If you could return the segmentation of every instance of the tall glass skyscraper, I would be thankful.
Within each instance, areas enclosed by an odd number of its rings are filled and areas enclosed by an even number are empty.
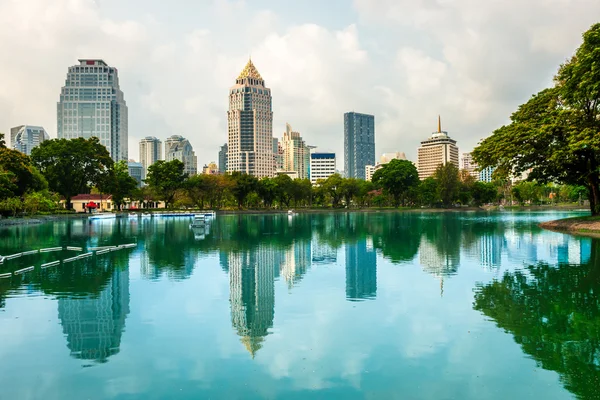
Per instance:
[[[365,166],[375,164],[375,133],[374,116],[352,112],[344,113],[344,145],[345,161],[344,165],[346,176],[350,178],[354,178],[365,179]]]
[[[265,82],[250,59],[247,64],[236,80],[236,84],[230,89],[229,96],[228,127],[228,145],[227,172],[237,171],[255,176],[259,178],[275,176],[275,159],[273,151],[273,131],[272,126],[273,120],[271,90],[265,87]]]
[[[65,85],[61,91],[60,100],[57,105],[57,138],[71,139],[80,137],[84,138],[97,137],[104,146],[106,146],[114,161],[128,160],[128,111],[123,93],[120,89],[117,69],[109,66],[102,60],[92,59],[79,59],[79,65],[69,67]]]
[[[40,145],[43,141],[51,139],[43,127],[26,125],[22,125],[12,128],[11,129],[11,147],[15,150],[19,151],[27,155],[31,155],[32,149]]]

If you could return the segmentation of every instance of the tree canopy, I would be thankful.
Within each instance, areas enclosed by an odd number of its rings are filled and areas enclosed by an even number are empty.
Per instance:
[[[105,178],[99,185],[101,191],[112,195],[113,202],[117,207],[120,210],[125,199],[132,197],[137,186],[137,181],[129,175],[128,163],[123,160],[116,163],[110,168],[105,176]]]
[[[164,201],[167,208],[172,206],[176,193],[178,190],[183,188],[184,182],[188,175],[184,173],[184,164],[178,160],[168,161],[160,160],[148,167],[148,173],[145,182],[153,193],[162,201]]]
[[[89,192],[90,186],[100,184],[113,164],[111,157],[105,146],[101,144],[98,138],[94,137],[89,139],[79,138],[69,140],[65,139],[54,139],[45,141],[33,149],[31,158],[46,179],[51,190],[63,196],[66,200],[67,208],[71,208],[71,198],[77,194]]]
[[[409,191],[419,185],[419,178],[416,166],[411,161],[394,159],[375,172],[372,181],[376,184],[381,185],[385,191],[393,197],[395,206],[398,207],[401,202],[404,207]]]
[[[592,215],[600,215],[600,24],[594,24],[583,36],[583,42],[572,58],[560,67],[556,76],[554,87],[541,91],[520,107],[511,117],[511,123],[498,129],[489,137],[482,141],[472,155],[481,168],[495,166],[506,174],[517,176],[529,171],[529,179],[541,182],[551,182],[584,186],[588,191]]]

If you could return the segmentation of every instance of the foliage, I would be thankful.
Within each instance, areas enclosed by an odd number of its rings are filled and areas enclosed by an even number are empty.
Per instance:
[[[444,165],[439,165],[435,172],[434,176],[437,181],[438,187],[438,197],[441,201],[444,207],[451,207],[458,198],[460,188],[459,171],[457,167],[452,163],[448,163]]]
[[[5,140],[4,137],[5,139],[5,134],[1,132],[0,133],[0,148],[5,148],[6,146]]]
[[[238,208],[240,209],[246,204],[246,200],[249,194],[253,192],[258,186],[258,182],[257,178],[248,174],[242,173],[236,171],[229,176],[232,182],[231,192],[235,199],[236,199]]]
[[[394,159],[375,172],[372,180],[376,185],[380,185],[383,189],[393,197],[394,204],[397,208],[401,203],[404,207],[410,190],[418,186],[419,182],[418,172],[416,167],[411,161]]]
[[[113,164],[109,169],[107,174],[103,178],[99,185],[102,192],[111,194],[113,203],[116,205],[118,210],[121,210],[121,207],[125,199],[132,197],[137,187],[137,181],[129,175],[129,171],[127,162],[123,160]]]
[[[33,165],[30,158],[26,155],[18,151],[5,148],[0,148],[0,171],[4,171],[3,181],[9,179],[11,183],[9,186],[13,196],[21,196],[31,190],[43,190],[47,188],[47,183],[45,179]]]
[[[210,175],[202,174],[194,175],[188,178],[185,182],[184,186],[187,194],[192,203],[199,209],[203,209],[205,204],[208,200],[210,196],[211,186],[210,181]]]
[[[340,202],[343,196],[342,185],[343,179],[340,175],[336,173],[327,178],[322,184],[324,190],[330,197],[332,202],[332,206],[335,208],[339,207]]]
[[[184,164],[178,160],[168,161],[160,160],[148,167],[148,173],[145,182],[158,199],[165,202],[165,206],[168,208],[172,206],[177,190],[182,188],[185,180],[187,176],[184,172]]]
[[[10,197],[0,201],[0,213],[4,215],[9,215],[16,216],[18,212],[23,209],[23,203],[20,197]]]
[[[478,206],[494,202],[496,200],[498,193],[496,186],[492,183],[480,182],[474,182],[471,188],[471,193],[473,205]]]
[[[358,179],[354,178],[347,178],[342,180],[339,188],[342,196],[344,200],[345,204],[348,208],[352,206],[352,199],[359,194],[360,190],[360,184]]]
[[[291,200],[291,196],[293,181],[288,175],[279,175],[274,178],[273,181],[276,186],[277,199],[281,207],[288,207]]]
[[[520,107],[511,117],[511,123],[498,129],[474,150],[473,157],[480,167],[497,166],[507,174],[517,176],[529,170],[529,180],[536,180],[542,183],[553,182],[586,187],[589,194],[590,208],[593,215],[600,215],[600,67],[600,24],[594,24],[583,36],[583,42],[571,59],[561,66],[555,79],[554,87],[541,91]]]
[[[435,206],[440,202],[438,181],[434,177],[430,177],[420,182],[418,190],[420,203],[425,206]]]
[[[54,139],[45,141],[33,149],[31,158],[48,182],[49,188],[63,196],[66,200],[67,208],[71,208],[71,197],[81,193],[89,192],[90,185],[100,184],[113,164],[107,149],[100,143],[98,138],[93,137],[89,139],[78,138],[69,140],[65,139]]]
[[[44,191],[32,192],[26,194],[23,199],[22,206],[25,212],[31,214],[35,214],[39,212],[53,212],[58,209],[59,199],[58,195],[51,193],[47,190]]]

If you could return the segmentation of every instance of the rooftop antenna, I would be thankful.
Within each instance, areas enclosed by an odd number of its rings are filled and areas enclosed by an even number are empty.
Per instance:
[[[441,130],[441,117],[442,116],[438,115],[438,133],[439,133],[443,132]]]

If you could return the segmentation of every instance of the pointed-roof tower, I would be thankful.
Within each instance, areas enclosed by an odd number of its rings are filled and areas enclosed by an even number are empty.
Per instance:
[[[249,84],[257,84],[264,85],[264,81],[251,59],[250,58],[246,65],[239,75],[236,81],[237,84],[244,84],[244,81],[247,80]]]

